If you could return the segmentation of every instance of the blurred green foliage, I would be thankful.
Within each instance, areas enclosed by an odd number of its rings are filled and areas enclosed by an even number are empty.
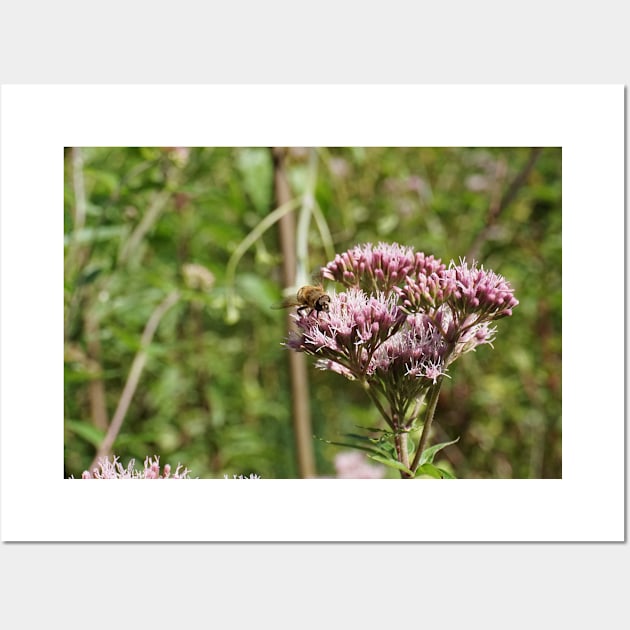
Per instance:
[[[150,347],[146,364],[114,448],[125,466],[130,456],[141,462],[146,455],[160,454],[163,463],[184,464],[198,477],[256,473],[265,478],[297,478],[291,409],[284,312],[269,309],[282,298],[281,256],[276,225],[264,233],[238,263],[236,282],[240,318],[234,325],[226,322],[226,264],[241,241],[274,208],[272,155],[267,148],[88,148],[65,149],[65,475],[79,476],[89,465],[118,404],[145,325],[159,303],[176,288],[182,299],[162,317]],[[461,439],[441,452],[435,460],[461,478],[561,478],[561,148],[517,148],[319,148],[316,195],[338,252],[363,242],[394,241],[449,261],[472,257],[510,280],[520,303],[511,318],[500,320],[493,350],[487,345],[455,362],[444,383],[436,415],[434,442]],[[309,362],[310,402],[314,434],[333,441],[358,425],[373,425],[378,416],[359,387],[336,374],[315,370]],[[309,149],[290,149],[287,166],[294,195],[302,195],[307,177]],[[340,449],[313,439],[319,475],[334,476],[333,458]],[[311,271],[328,262],[318,230],[311,226],[309,248]]]

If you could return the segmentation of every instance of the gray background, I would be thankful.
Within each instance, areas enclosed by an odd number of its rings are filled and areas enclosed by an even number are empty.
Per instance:
[[[174,544],[0,544],[0,620],[11,629],[41,627],[52,620],[65,628],[103,628],[153,624],[155,628],[251,627],[297,628],[426,626],[487,628],[582,627],[619,628],[627,612],[628,544],[463,544],[213,544],[196,545]],[[89,3],[84,1],[24,2],[2,7],[0,26],[0,83],[607,83],[628,84],[630,48],[623,3],[601,0],[597,3],[505,2],[401,2],[283,1],[211,3],[179,1]],[[174,518],[167,513],[146,518]],[[252,513],[252,528],[260,516]],[[105,517],[125,519],[122,513]]]

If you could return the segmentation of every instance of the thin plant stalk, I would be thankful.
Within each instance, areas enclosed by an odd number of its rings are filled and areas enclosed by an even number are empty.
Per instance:
[[[443,378],[444,377],[440,377],[432,388],[427,405],[425,420],[420,440],[410,469],[415,473],[418,467],[420,458],[425,447],[428,439],[435,412]]]
[[[315,151],[311,149],[309,155],[309,159],[305,189],[302,195],[301,204],[296,233],[296,284],[301,285],[307,284],[308,270],[308,237],[310,222],[313,211],[315,205],[314,194],[317,175],[317,157]]]
[[[133,360],[129,374],[115,412],[107,432],[89,468],[90,471],[97,467],[100,458],[108,456],[119,433],[137,387],[148,356],[148,348],[153,339],[158,326],[165,313],[179,300],[180,294],[175,290],[168,295],[155,309],[149,318],[143,332],[140,343],[140,348]]]
[[[312,426],[310,412],[309,380],[305,357],[296,353],[289,353],[289,373],[291,392],[292,420],[296,450],[297,467],[301,478],[310,478],[316,475],[315,457],[312,441]],[[295,285],[298,249],[294,214],[285,213],[279,221],[280,244],[283,255],[282,263],[284,284],[286,288]],[[273,184],[276,202],[282,206],[289,202],[292,196],[285,167],[286,150],[276,146],[272,151],[274,170]],[[291,316],[287,313],[287,325],[291,327]],[[305,239],[304,246],[308,245]]]
[[[287,214],[295,210],[300,204],[299,199],[289,199],[274,210],[257,224],[247,236],[239,244],[231,256],[227,264],[226,271],[227,303],[227,321],[234,324],[238,319],[238,312],[234,304],[235,294],[235,282],[236,268],[238,263],[249,247],[259,239],[265,231]]]

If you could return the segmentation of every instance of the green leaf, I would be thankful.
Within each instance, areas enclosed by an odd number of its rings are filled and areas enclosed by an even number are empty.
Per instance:
[[[237,284],[240,295],[258,306],[264,313],[268,310],[271,304],[277,301],[277,287],[258,275],[247,273],[241,273],[237,278]]]
[[[385,457],[388,455],[383,451],[381,451],[374,447],[369,447],[358,444],[348,443],[326,440],[317,436],[314,436],[315,438],[328,444],[350,448],[355,449],[362,450],[380,457]]]
[[[415,473],[415,477],[422,475],[426,475],[436,479],[442,479],[443,475],[441,470],[432,464],[426,463],[419,467]]]
[[[77,280],[77,286],[81,286],[90,284],[103,272],[103,267],[95,267],[94,269],[88,270],[83,271],[79,276]]]
[[[65,420],[65,427],[73,433],[92,445],[98,447],[101,443],[104,436],[104,432],[90,424],[81,421],[73,420]]]
[[[267,211],[272,201],[272,171],[271,152],[264,148],[243,148],[236,154],[238,167],[242,177],[242,185],[257,209],[261,213]]]
[[[64,246],[68,246],[73,240],[80,244],[86,244],[99,241],[105,241],[117,238],[129,231],[127,227],[123,225],[119,225],[117,226],[106,226],[95,228],[84,228],[71,234],[64,234]]]
[[[384,457],[377,455],[370,455],[369,457],[372,459],[392,468],[402,471],[412,476],[414,475],[409,469],[401,463],[394,459],[388,457]]]
[[[360,434],[352,433],[346,433],[345,432],[344,437],[352,439],[356,439],[362,441],[368,441],[372,443],[378,443],[379,439],[377,438],[371,438],[371,437]]]
[[[353,425],[357,428],[372,432],[390,433],[390,431],[391,430],[382,428],[376,427],[371,427],[359,425]]]
[[[386,440],[384,435],[378,438],[371,438],[361,434],[347,433],[342,436],[351,440],[356,440],[360,442],[369,442],[372,446],[373,449],[377,450],[382,456],[396,460],[396,453],[394,444]]]
[[[436,467],[442,474],[442,478],[447,479],[458,479],[454,475],[445,469],[440,467]]]
[[[420,457],[419,461],[419,465],[421,466],[426,463],[432,463],[437,452],[448,446],[453,444],[459,441],[459,437],[455,439],[455,440],[434,445],[424,450]]]

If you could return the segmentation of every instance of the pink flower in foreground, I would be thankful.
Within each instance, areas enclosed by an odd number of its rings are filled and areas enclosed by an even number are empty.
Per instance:
[[[171,466],[168,464],[164,465],[162,473],[160,471],[159,456],[155,456],[155,460],[150,457],[145,458],[143,471],[134,470],[135,460],[131,459],[126,469],[119,462],[117,456],[113,456],[111,462],[108,457],[99,459],[99,469],[95,469],[91,472],[85,470],[82,474],[82,479],[190,479],[189,472],[186,468],[183,469],[179,463],[174,473],[171,476]]]

